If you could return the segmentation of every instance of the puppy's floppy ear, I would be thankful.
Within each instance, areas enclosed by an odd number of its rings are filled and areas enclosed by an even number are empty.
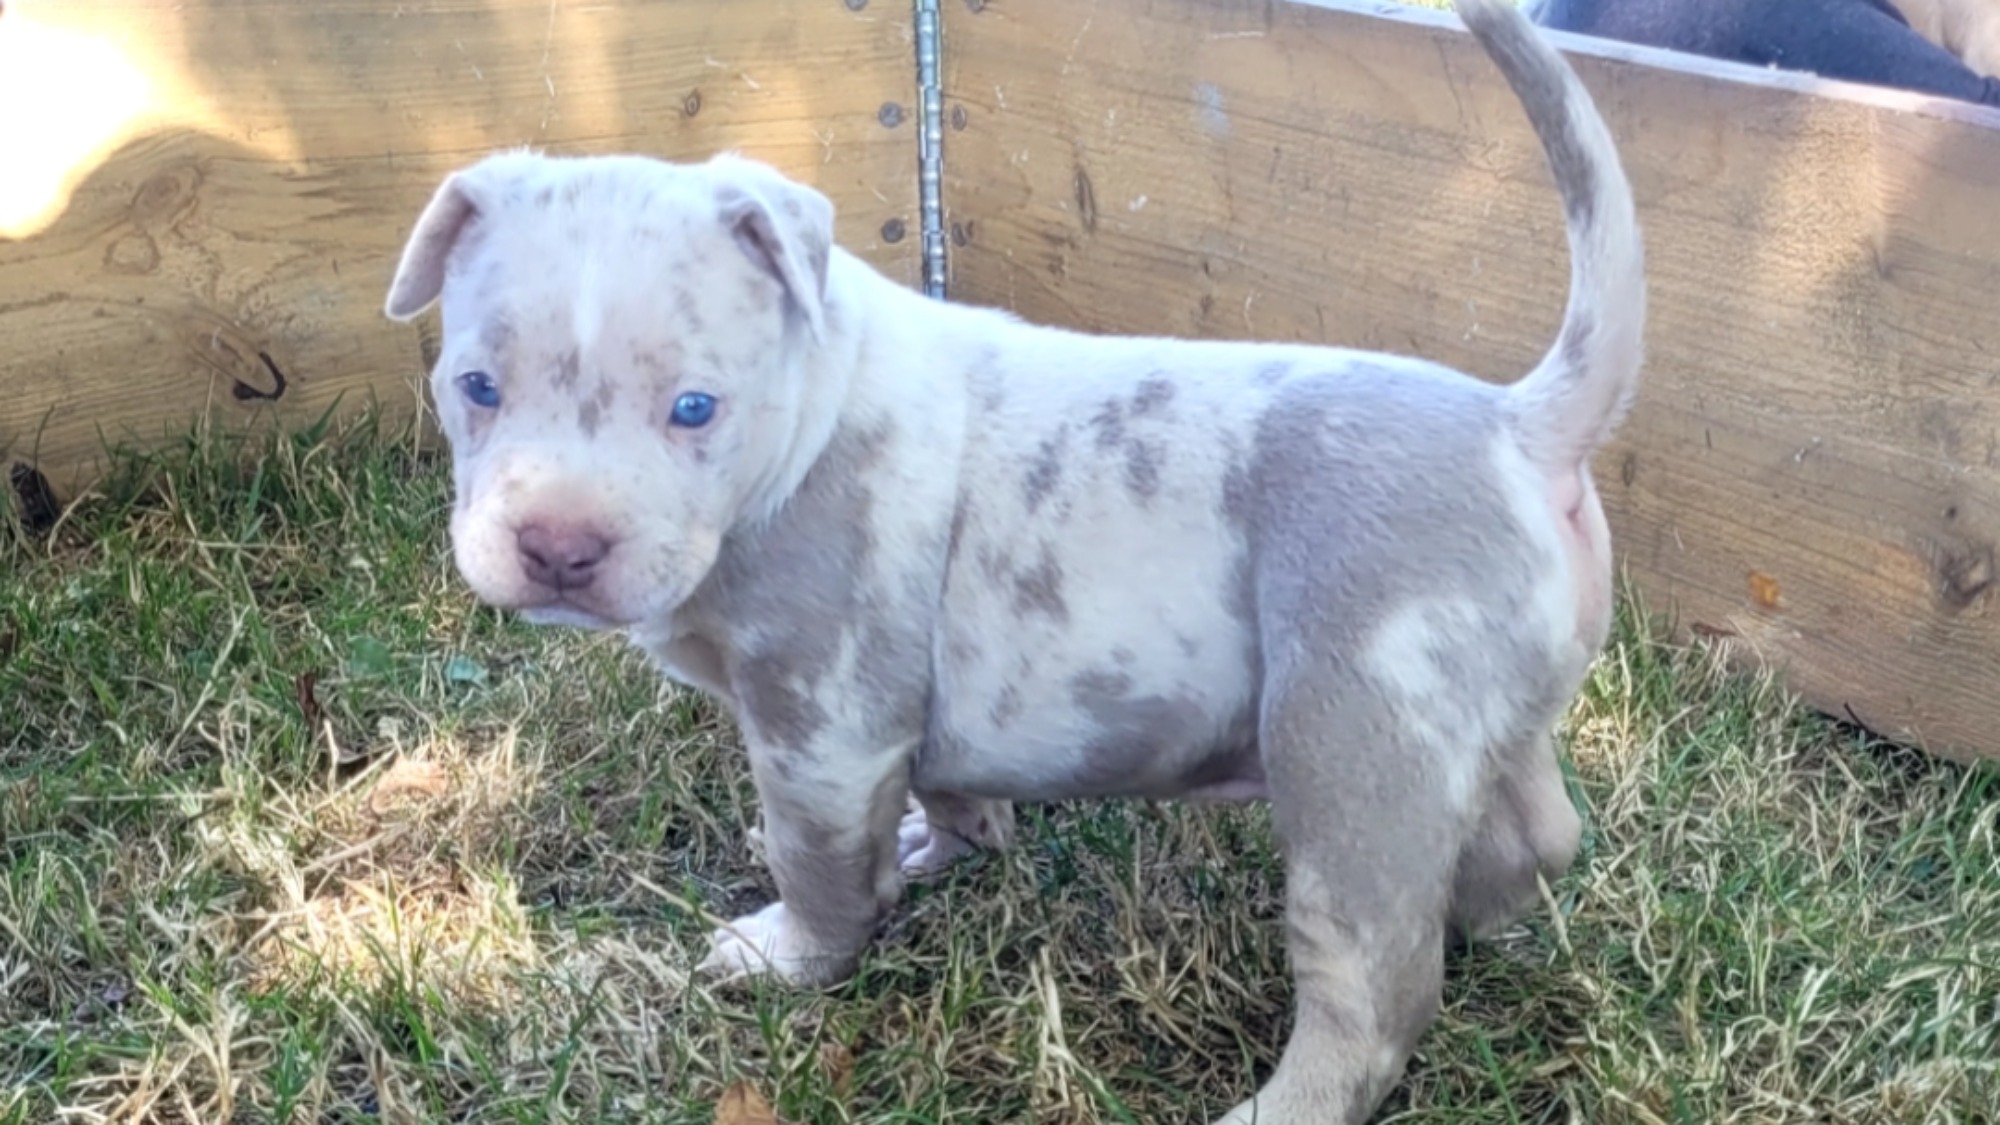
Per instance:
[[[385,304],[385,315],[397,321],[409,321],[430,306],[441,294],[450,254],[474,219],[491,210],[503,198],[516,198],[525,184],[547,163],[546,158],[525,148],[491,155],[446,177],[420,215],[405,246]]]
[[[447,176],[420,215],[405,246],[385,304],[385,315],[399,321],[409,321],[437,300],[441,293],[450,255],[473,220],[505,203],[520,203],[530,185],[560,175],[560,161],[528,148],[515,148],[491,154]]]
[[[448,256],[466,227],[479,211],[465,170],[448,175],[422,211],[406,243],[385,302],[385,314],[395,321],[408,322],[435,302],[442,290]]]
[[[719,173],[718,200],[720,218],[746,256],[781,282],[806,321],[815,341],[825,340],[824,298],[833,236],[834,206],[825,194],[785,177],[770,167],[726,153],[710,161]]]

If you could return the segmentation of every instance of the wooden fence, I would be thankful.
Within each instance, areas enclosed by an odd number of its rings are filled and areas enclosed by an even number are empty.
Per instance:
[[[415,406],[425,330],[387,324],[376,311],[403,235],[442,172],[489,149],[512,144],[695,157],[728,145],[770,159],[833,195],[844,243],[911,285],[921,271],[915,5],[887,0],[461,0],[428,4],[14,0],[0,21],[0,93],[14,93],[7,52],[72,42],[81,69],[51,71],[61,89],[110,88],[80,140],[47,122],[0,123],[0,163],[40,143],[56,157],[28,162],[27,187],[0,186],[0,451],[35,459],[65,488],[89,478],[102,434],[158,439],[204,413],[231,423],[313,416],[339,391],[371,390]],[[1598,466],[1622,561],[1655,609],[1783,669],[1791,686],[1819,707],[1947,756],[2000,756],[2000,310],[2000,113],[1569,36],[1557,36],[1610,119],[1639,198],[1652,290],[1645,393],[1632,422]],[[1569,270],[1558,204],[1538,147],[1505,84],[1451,15],[1389,4],[1223,0],[941,0],[942,213],[950,296],[1084,329],[1319,341],[1411,352],[1499,380],[1517,378],[1545,347],[1559,319]],[[148,109],[119,109],[121,82],[153,90]],[[64,98],[51,90],[30,99],[60,117]]]
[[[920,260],[911,12],[878,0],[855,11],[840,0],[666,0],[580,3],[566,0],[7,0],[0,29],[0,273],[0,453],[35,463],[63,494],[97,473],[107,441],[153,444],[203,418],[229,428],[315,419],[335,400],[416,409],[431,327],[387,323],[380,309],[401,245],[424,202],[449,170],[498,148],[527,145],[562,153],[633,151],[694,159],[728,147],[768,160],[830,194],[840,211],[840,240],[898,278],[915,282]]]

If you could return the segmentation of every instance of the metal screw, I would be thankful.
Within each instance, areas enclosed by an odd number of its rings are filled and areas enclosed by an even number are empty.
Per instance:
[[[986,0],[966,0],[967,8],[974,13],[979,13],[985,6]]]
[[[878,112],[878,120],[884,127],[893,128],[899,125],[904,119],[904,110],[897,102],[885,102]]]
[[[845,4],[848,9],[852,11],[861,11],[867,6],[868,0],[845,0]]]
[[[969,237],[966,225],[960,222],[954,222],[951,227],[951,241],[956,246],[963,247],[968,243]]]
[[[881,235],[886,242],[893,244],[901,241],[906,233],[904,221],[900,218],[891,218],[884,223],[881,229]]]
[[[683,103],[683,109],[685,114],[690,117],[698,114],[702,106],[702,97],[697,89],[686,96]]]
[[[951,124],[954,130],[962,131],[967,127],[968,115],[963,105],[953,107],[951,115]]]

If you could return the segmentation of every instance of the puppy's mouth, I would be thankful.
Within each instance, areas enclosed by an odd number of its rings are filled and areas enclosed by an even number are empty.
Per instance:
[[[628,627],[632,622],[608,616],[594,609],[584,607],[564,598],[558,597],[541,603],[519,607],[517,612],[525,621],[538,626],[563,626],[595,630],[607,630]]]
[[[534,625],[560,625],[595,630],[616,629],[630,624],[627,613],[590,587],[559,588],[537,584],[515,575],[500,579],[477,569],[460,567],[460,575],[480,605],[516,616]]]
[[[596,631],[621,631],[631,629],[659,615],[660,609],[651,599],[642,597],[635,600],[607,595],[593,588],[557,589],[530,584],[512,590],[513,596],[501,601],[487,601],[489,605],[515,614],[521,619],[535,626],[561,626]]]
[[[713,549],[698,568],[683,544],[629,534],[610,539],[578,534],[570,527],[546,531],[547,524],[523,524],[520,519],[461,512],[454,515],[452,542],[457,570],[483,606],[507,612],[533,625],[557,625],[595,631],[623,632],[673,613],[713,563]]]
[[[597,631],[613,631],[629,629],[650,616],[646,598],[631,599],[614,590],[592,587],[556,588],[522,581],[507,592],[507,597],[486,604],[516,614],[520,619],[537,626],[554,625]]]

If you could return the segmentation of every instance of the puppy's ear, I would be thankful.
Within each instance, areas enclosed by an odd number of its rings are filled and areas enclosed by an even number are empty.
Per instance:
[[[763,165],[731,156],[721,156],[712,161],[722,175],[717,194],[720,218],[749,259],[781,282],[805,319],[815,341],[825,341],[824,298],[833,236],[834,206],[826,196]]]
[[[472,168],[451,174],[444,180],[420,215],[405,246],[385,303],[385,314],[395,321],[408,322],[429,307],[441,294],[449,254],[479,209],[471,178]]]

